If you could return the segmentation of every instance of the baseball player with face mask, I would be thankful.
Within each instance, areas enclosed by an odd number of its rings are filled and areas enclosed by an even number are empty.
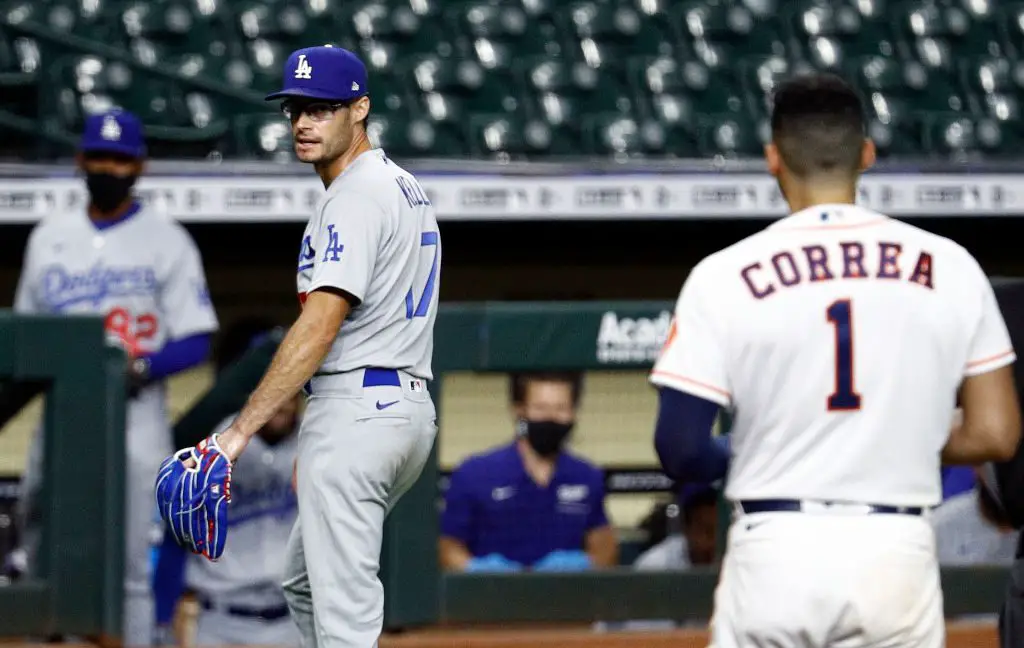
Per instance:
[[[267,99],[283,99],[283,111],[291,123],[297,158],[314,166],[326,189],[297,250],[297,289],[302,312],[282,341],[267,372],[233,423],[223,432],[167,459],[158,476],[159,509],[182,544],[215,559],[225,549],[227,503],[230,499],[230,467],[269,418],[300,389],[307,393],[307,404],[298,437],[297,486],[299,519],[290,538],[284,592],[306,647],[367,648],[375,647],[383,622],[383,588],[378,576],[384,519],[420,475],[436,436],[435,409],[428,392],[442,248],[434,209],[418,181],[369,142],[365,126],[370,107],[365,66],[351,51],[332,47],[312,47],[293,52],[284,69],[284,87]]]
[[[104,317],[109,339],[128,351],[130,390],[126,423],[125,596],[123,641],[127,645],[149,645],[153,622],[149,551],[160,534],[155,522],[152,475],[172,447],[163,381],[169,376],[202,363],[208,355],[211,335],[217,328],[217,319],[210,301],[200,255],[188,232],[175,221],[140,204],[131,191],[144,166],[145,150],[140,121],[129,112],[116,110],[87,117],[77,159],[78,168],[84,175],[89,198],[88,206],[44,218],[31,233],[13,307],[20,314],[98,315]],[[35,506],[42,464],[42,434],[35,435],[24,478],[23,522],[26,528],[25,549],[31,563],[38,539],[39,509]]]

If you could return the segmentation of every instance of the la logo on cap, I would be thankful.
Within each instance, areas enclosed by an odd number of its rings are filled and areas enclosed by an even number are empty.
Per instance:
[[[297,79],[311,79],[311,74],[313,70],[312,66],[309,65],[305,54],[300,54],[299,57],[297,66],[295,70],[294,77]]]
[[[122,131],[120,126],[113,116],[108,115],[104,119],[100,134],[103,139],[110,141],[120,141]]]
[[[358,83],[354,81],[353,81],[351,85],[351,90],[354,91],[359,91],[360,87]]]

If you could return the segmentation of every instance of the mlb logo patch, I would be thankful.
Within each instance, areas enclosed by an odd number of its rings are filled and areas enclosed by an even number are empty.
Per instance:
[[[410,391],[414,393],[418,393],[424,391],[425,388],[422,381],[418,379],[413,379],[415,380],[410,381],[409,386]]]

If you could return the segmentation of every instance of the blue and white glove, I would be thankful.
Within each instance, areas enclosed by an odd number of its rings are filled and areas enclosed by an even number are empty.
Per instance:
[[[577,550],[555,550],[545,556],[532,566],[534,571],[554,571],[558,572],[571,571],[581,571],[590,569],[592,565],[591,559],[585,552]]]
[[[202,441],[193,448],[179,450],[165,460],[161,466],[156,483],[156,499],[161,516],[168,526],[175,541],[181,546],[214,561],[222,555],[226,541],[232,465],[217,443],[215,435]]]
[[[467,572],[512,572],[519,571],[523,568],[520,563],[511,560],[498,553],[492,553],[485,556],[472,558],[467,564],[466,569]]]

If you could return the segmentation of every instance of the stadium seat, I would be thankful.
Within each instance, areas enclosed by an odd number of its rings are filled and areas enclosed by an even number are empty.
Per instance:
[[[994,10],[988,0],[975,0],[971,2],[946,5],[932,2],[909,2],[896,8],[892,17],[901,35],[913,53],[935,47],[947,50],[957,57],[984,55],[997,56],[1001,55],[1002,46]]]
[[[232,152],[241,157],[286,162],[294,159],[292,138],[289,125],[282,115],[266,113],[239,116],[235,121],[234,132],[234,142],[238,148]]]
[[[798,42],[802,43],[806,58],[819,69],[830,69],[840,67],[850,60],[873,55],[892,56],[896,51],[895,40],[888,22],[873,3],[855,3],[848,0],[812,0],[808,2],[795,2],[786,8],[786,21]]]
[[[523,7],[512,4],[498,4],[482,1],[474,1],[452,7],[446,11],[447,24],[452,33],[464,35],[469,41],[471,50],[482,66],[489,68],[507,68],[511,57],[560,56],[564,49],[553,22],[533,20]]]
[[[540,120],[529,120],[517,115],[473,115],[469,125],[469,140],[471,153],[474,157],[509,159],[526,159],[541,155],[547,155],[552,144],[554,132],[552,126]]]
[[[1003,37],[1003,45],[1006,51],[1018,57],[1024,55],[1024,3],[1018,2],[1012,4],[1007,3],[998,10],[996,19]]]
[[[593,0],[585,0],[567,5],[559,16],[564,31],[573,43],[573,55],[581,56],[585,59],[591,59],[599,53],[602,59],[608,61],[620,61],[627,57],[645,55],[672,54],[676,40],[671,33],[660,31],[652,20],[632,6],[607,4]]]
[[[573,62],[561,59],[535,59],[524,62],[519,71],[525,87],[535,96],[550,94],[562,96],[567,100],[579,102],[581,108],[593,113],[608,112],[629,112],[634,108],[635,98],[628,91],[620,73],[617,62],[612,62],[599,69],[582,62]]]
[[[422,117],[409,118],[404,114],[395,112],[384,115],[372,115],[369,131],[371,141],[397,159],[408,157],[459,157],[466,156],[468,151],[464,139],[458,129],[446,123],[434,122]]]
[[[869,57],[857,62],[854,73],[856,81],[868,92],[877,92],[909,102],[912,112],[930,111],[949,112],[968,111],[970,107],[958,75],[950,67],[951,61],[942,66],[927,66],[916,60],[903,61],[885,57]]]
[[[765,115],[770,112],[772,94],[777,86],[791,76],[810,71],[811,65],[804,61],[795,61],[779,56],[770,56],[766,57],[755,57],[742,60],[739,65],[740,73],[746,96],[750,98],[752,102],[750,107],[754,114]]]
[[[488,71],[473,59],[452,59],[435,56],[427,56],[409,61],[408,74],[409,85],[424,97],[429,93],[440,93],[460,102],[462,110],[478,113],[514,112],[520,107],[522,92],[518,90],[515,77],[511,71]]]
[[[437,4],[428,0],[422,0],[412,3],[372,1],[361,4],[350,13],[341,27],[343,32],[350,31],[362,41],[377,41],[393,44],[401,57],[428,55],[450,56],[455,52],[455,48],[446,30]]]
[[[775,4],[766,0],[761,3],[736,0],[706,0],[698,3],[681,3],[675,11],[676,15],[675,21],[684,36],[699,43],[708,43],[731,58],[743,55],[786,55],[792,46],[773,10]]]
[[[910,102],[897,96],[890,95],[876,89],[870,92],[868,106],[868,133],[876,145],[879,158],[884,158],[896,155],[918,156],[925,151],[921,128],[920,114],[909,107]]]
[[[741,115],[731,114],[727,115],[713,115],[702,118],[698,121],[699,135],[698,144],[703,157],[748,157],[761,155],[766,138],[764,133],[758,133],[758,129],[754,121]]]
[[[979,158],[982,153],[993,154],[1004,148],[1003,129],[999,123],[991,119],[975,120],[961,114],[932,114],[925,121],[925,133],[926,145],[933,154],[944,156],[954,156],[960,160],[972,157]]]
[[[237,52],[237,44],[226,24],[219,22],[220,14],[212,11],[202,11],[195,4],[174,0],[162,2],[133,2],[121,14],[121,22],[130,49],[137,59],[146,64],[164,63],[187,54],[199,54],[208,56],[221,57]]]

